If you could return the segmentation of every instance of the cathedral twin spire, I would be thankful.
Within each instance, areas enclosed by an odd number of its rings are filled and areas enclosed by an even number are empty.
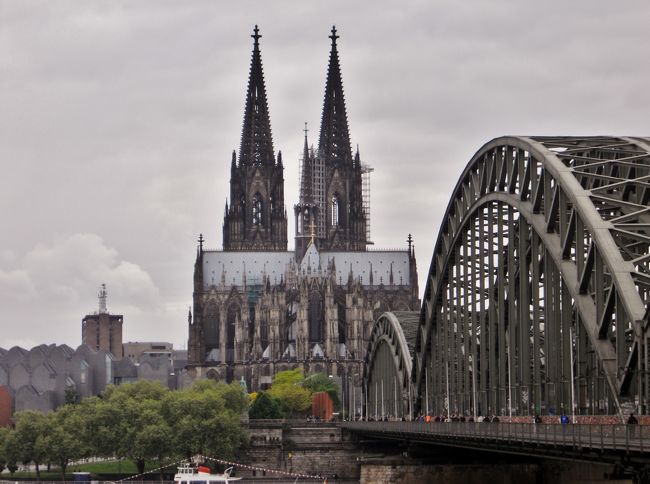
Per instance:
[[[253,33],[254,44],[251,62],[243,123],[240,152],[240,164],[272,164],[274,160],[273,144],[264,78],[259,43],[261,37],[257,24]]]
[[[334,26],[329,37],[332,41],[327,75],[319,141],[319,154],[324,157],[325,165],[351,164],[352,160],[350,139],[340,66],[336,41],[339,37]]]
[[[224,221],[224,250],[286,250],[286,213],[284,208],[283,169],[280,152],[276,162],[274,155],[270,119],[259,44],[260,35],[257,24],[251,36],[254,40],[245,105],[239,160],[232,153],[230,205],[226,204],[226,215]],[[350,139],[337,45],[337,31],[333,26],[330,37],[331,45],[317,154],[308,149],[306,130],[300,191],[300,201],[295,210],[309,206],[311,211],[304,221],[317,226],[319,245],[329,249],[366,250],[365,217],[362,206],[360,161],[352,156]],[[297,242],[296,253],[300,252]]]
[[[252,37],[254,41],[249,77],[240,148],[240,164],[271,163],[273,159],[273,145],[267,99],[259,44],[260,34],[256,24]],[[324,159],[325,164],[352,164],[351,146],[340,65],[337,47],[338,32],[334,26],[329,37],[332,42],[325,91],[318,148]]]
[[[226,213],[223,226],[224,251],[287,251],[287,221],[284,203],[284,179],[281,152],[275,160],[265,84],[259,42],[260,37],[259,30],[256,25],[252,36],[254,40],[245,105],[239,160],[234,152],[231,163],[230,204],[226,203]]]

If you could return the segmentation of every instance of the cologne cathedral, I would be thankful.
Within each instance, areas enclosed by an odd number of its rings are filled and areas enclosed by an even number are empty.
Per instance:
[[[295,223],[295,251],[289,251],[287,245],[287,212],[284,199],[284,167],[281,152],[274,152],[259,41],[261,36],[256,25],[253,36],[254,40],[239,154],[233,151],[230,166],[230,199],[226,202],[223,226],[223,250],[205,250],[200,236],[194,271],[193,311],[189,314],[188,372],[190,377],[245,382],[250,390],[268,389],[276,372],[301,367],[305,373],[320,372],[340,377],[348,394],[351,390],[358,397],[367,342],[374,321],[383,311],[419,310],[417,272],[411,236],[404,250],[369,250],[369,207],[362,183],[370,168],[361,162],[359,151],[352,152],[337,44],[338,35],[333,27],[318,146],[309,145],[306,129],[301,165],[299,201],[293,208]]]

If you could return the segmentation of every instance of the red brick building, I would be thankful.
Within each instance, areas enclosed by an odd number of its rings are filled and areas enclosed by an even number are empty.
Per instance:
[[[111,314],[107,311],[106,303],[107,293],[105,284],[102,284],[99,295],[99,311],[94,314],[90,314],[85,316],[82,321],[82,344],[87,344],[91,349],[110,351],[116,359],[123,359],[122,334],[123,316]]]
[[[11,420],[13,413],[14,406],[14,402],[13,391],[9,387],[5,386],[0,386],[0,427],[7,427],[11,424]]]

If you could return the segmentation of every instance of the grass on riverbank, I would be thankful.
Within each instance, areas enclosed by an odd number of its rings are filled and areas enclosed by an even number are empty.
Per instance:
[[[137,474],[137,468],[134,462],[129,460],[116,460],[114,461],[105,461],[81,464],[70,465],[66,470],[66,480],[73,480],[73,472],[89,472],[94,475],[130,475]],[[60,480],[61,474],[58,467],[52,466],[50,471],[46,471],[46,466],[41,466],[41,480]],[[22,480],[36,480],[36,473],[32,471],[30,472],[15,472],[12,478]],[[146,462],[145,471],[156,469],[160,466],[157,461]],[[6,473],[3,473],[3,477],[10,475]]]

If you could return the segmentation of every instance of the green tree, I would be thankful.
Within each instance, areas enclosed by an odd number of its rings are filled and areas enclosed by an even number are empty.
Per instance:
[[[84,400],[77,406],[86,419],[83,430],[84,440],[90,444],[89,453],[96,456],[105,457],[113,456],[119,444],[124,421],[122,413],[119,406],[114,402],[102,397],[93,397]]]
[[[16,469],[16,462],[35,463],[40,481],[39,463],[50,462],[60,465],[63,476],[71,459],[90,456],[116,456],[133,460],[141,473],[147,461],[156,460],[161,461],[168,457],[188,457],[198,453],[233,459],[239,450],[247,444],[247,435],[241,425],[241,414],[247,410],[249,397],[238,383],[229,385],[212,381],[201,382],[190,389],[172,392],[158,384],[145,381],[116,387],[110,386],[100,395],[73,405],[66,405],[46,416],[36,412],[22,412],[15,415],[16,430],[3,429],[0,433],[0,460],[4,459],[12,474]]]
[[[76,387],[72,386],[68,386],[65,390],[65,404],[74,404],[78,403],[79,399],[79,396]]]
[[[19,461],[18,450],[18,444],[16,439],[15,430],[9,430],[4,437],[4,441],[3,445],[0,449],[3,453],[6,467],[9,471],[11,476],[15,473],[18,468],[17,462]]]
[[[147,459],[154,459],[161,460],[169,454],[171,449],[171,433],[162,413],[163,401],[170,391],[157,382],[141,381],[135,383],[108,387],[102,398],[108,407],[108,411],[102,409],[105,417],[112,423],[106,436],[108,441],[112,442],[113,449],[118,456],[129,458],[135,462],[139,473],[143,473]],[[148,433],[152,432],[151,439]]]
[[[271,397],[267,392],[260,392],[251,406],[249,412],[249,419],[276,419],[283,418],[283,414],[279,402]]]
[[[278,386],[288,384],[295,384],[302,385],[304,380],[304,376],[303,371],[299,368],[292,370],[288,370],[279,372],[275,375],[272,381],[272,386]]]
[[[128,402],[128,408],[125,408],[125,416],[130,425],[123,426],[124,432],[117,449],[118,455],[131,459],[136,463],[139,473],[143,473],[147,460],[156,459],[160,461],[170,453],[172,436],[168,425],[161,415],[161,402],[154,400],[137,401],[131,398]]]
[[[5,443],[9,435],[10,431],[7,427],[0,427],[0,473],[3,471],[7,463],[5,448]]]
[[[283,385],[274,385],[269,391],[270,396],[277,399],[285,415],[294,417],[302,414],[311,406],[311,394],[308,390],[297,384],[287,384]]]
[[[232,458],[240,448],[246,444],[247,439],[240,420],[240,415],[247,405],[247,397],[241,387],[206,381],[202,381],[188,390],[170,393],[164,400],[162,412],[165,419],[169,424],[175,437],[175,451],[179,456],[188,457],[197,454],[218,455],[224,458]],[[235,391],[242,395],[235,396]]]
[[[249,397],[239,383],[234,382],[230,384],[226,384],[209,379],[196,382],[192,387],[190,391],[195,392],[212,392],[222,398],[224,403],[225,408],[232,410],[234,412],[242,413],[248,408],[249,402]]]
[[[42,437],[45,431],[46,419],[45,415],[36,411],[26,410],[15,415],[15,434],[18,458],[24,465],[34,463],[38,482],[40,480],[40,464],[44,461],[45,453],[45,449]]]
[[[250,401],[248,395],[243,387],[238,382],[234,382],[228,385],[219,385],[216,390],[219,395],[223,398],[225,407],[226,408],[236,413],[242,414],[248,409]]]
[[[144,463],[150,459],[156,459],[161,466],[164,458],[171,454],[172,448],[173,435],[171,429],[168,424],[164,421],[160,415],[158,415],[142,428],[135,436],[132,448],[132,454],[138,456],[142,465],[142,471],[139,466],[140,473],[144,471]],[[161,481],[163,480],[161,470]]]
[[[84,431],[86,419],[77,406],[66,405],[47,415],[45,419],[43,432],[38,441],[48,462],[56,463],[60,468],[62,479],[65,480],[65,472],[70,461],[84,456],[87,452],[87,441],[84,437]]]
[[[162,400],[169,390],[158,382],[154,382],[145,380],[116,386],[114,385],[109,385],[102,394],[103,398],[112,401],[122,401],[130,398],[144,400]]]
[[[306,411],[311,406],[311,395],[310,391],[302,386],[304,380],[304,376],[301,369],[295,369],[277,373],[273,380],[271,388],[268,392],[270,396],[279,402],[284,414],[288,416],[296,416]]]

